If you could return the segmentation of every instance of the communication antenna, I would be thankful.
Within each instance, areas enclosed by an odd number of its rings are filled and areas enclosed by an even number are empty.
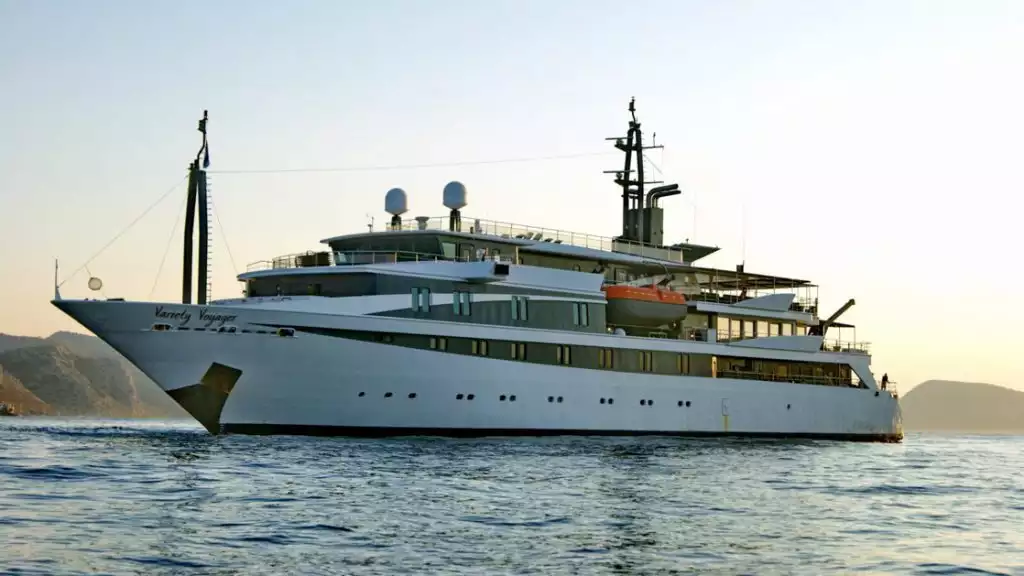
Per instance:
[[[745,202],[741,204],[741,261],[745,266],[746,240],[745,210]]]
[[[368,220],[367,224],[369,232],[373,232],[374,221],[374,217],[368,213],[365,215]]]

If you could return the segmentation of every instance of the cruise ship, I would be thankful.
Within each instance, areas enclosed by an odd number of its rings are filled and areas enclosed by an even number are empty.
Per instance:
[[[237,277],[244,285],[243,297],[210,301],[208,285],[207,148],[206,115],[199,125],[204,143],[190,165],[181,303],[62,298],[57,289],[53,304],[120,352],[212,433],[369,436],[648,435],[774,437],[897,442],[903,438],[899,397],[886,378],[875,379],[867,345],[856,341],[854,327],[837,321],[853,300],[826,318],[819,317],[817,288],[811,281],[699,265],[717,247],[665,241],[664,199],[681,193],[678,185],[645,180],[643,133],[631,100],[627,135],[608,139],[624,156],[622,167],[608,172],[622,194],[622,227],[617,236],[605,237],[462,216],[468,197],[465,185],[453,180],[439,194],[447,215],[407,218],[406,193],[396,187],[382,196],[391,220],[383,228],[322,239],[325,249],[258,262]],[[196,302],[192,303],[193,242],[196,212],[199,218]]]

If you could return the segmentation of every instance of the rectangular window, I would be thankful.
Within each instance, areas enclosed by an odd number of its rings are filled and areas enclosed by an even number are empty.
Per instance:
[[[429,289],[423,288],[412,288],[412,310],[415,312],[429,312],[430,306],[430,293]]]
[[[772,336],[778,336],[780,333],[780,325],[777,323],[771,323],[769,326],[769,335]]]
[[[769,335],[768,328],[768,322],[763,320],[758,320],[756,323],[756,336],[759,338],[766,337]]]
[[[566,345],[558,345],[556,348],[556,357],[557,363],[564,365],[571,365],[570,347]]]
[[[614,367],[613,356],[613,349],[600,349],[599,352],[599,367],[602,368],[611,369]]]
[[[690,359],[689,355],[685,354],[679,354],[677,357],[677,369],[680,374],[690,374]]]
[[[485,340],[472,340],[472,354],[480,356],[488,356],[488,342]]]
[[[526,322],[528,319],[528,298],[521,296],[513,296],[511,300],[511,316],[513,321],[519,321]]]
[[[589,326],[589,308],[587,303],[573,303],[573,321],[575,326]]]
[[[526,347],[525,343],[511,343],[511,358],[515,360],[526,360]]]
[[[748,320],[743,320],[743,331],[742,338],[755,338],[755,322]]]
[[[729,338],[733,339],[742,338],[742,322],[737,319],[730,319],[730,327]]]
[[[456,315],[469,316],[471,313],[471,293],[456,291],[453,294],[453,314]]]
[[[444,258],[451,260],[455,260],[456,256],[456,246],[454,242],[442,241],[441,245]]]
[[[641,371],[646,372],[653,372],[653,353],[650,351],[639,351],[639,357],[640,361]]]
[[[793,331],[793,325],[790,323],[785,323],[781,325],[782,331],[782,335],[787,336],[788,336],[792,335]]]
[[[446,351],[447,349],[447,338],[443,337],[430,337],[430,348],[435,350]]]

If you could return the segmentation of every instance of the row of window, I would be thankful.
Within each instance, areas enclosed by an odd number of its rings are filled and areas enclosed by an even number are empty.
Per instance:
[[[503,402],[505,401],[514,402],[518,399],[516,395],[503,395],[498,396],[499,401]],[[475,399],[475,394],[468,394],[458,393],[455,398],[458,400],[466,399],[471,401]],[[547,399],[549,403],[563,403],[563,396],[556,397],[550,395]],[[641,399],[638,403],[642,406],[654,406],[654,400],[650,399]],[[614,398],[609,398],[601,397],[598,403],[610,405],[614,404]],[[679,407],[690,407],[692,402],[679,400],[676,405]],[[417,399],[417,393],[408,393],[407,398],[412,399]],[[393,397],[393,392],[386,392],[383,397],[388,398]],[[365,397],[366,393],[365,391],[358,392],[358,397]],[[791,408],[787,403],[787,410]]]
[[[516,342],[499,340],[469,339],[450,337],[371,333],[351,333],[363,339],[414,348],[481,357],[521,361],[547,365],[570,366],[589,369],[664,375],[687,375],[714,378],[746,379],[821,385],[863,387],[850,367],[844,364],[820,363],[661,351],[626,349],[557,344]]]
[[[806,334],[807,326],[797,326],[792,322],[773,320],[756,320],[733,318],[719,316],[717,320],[717,336],[718,340],[744,339],[779,336],[802,335]]]

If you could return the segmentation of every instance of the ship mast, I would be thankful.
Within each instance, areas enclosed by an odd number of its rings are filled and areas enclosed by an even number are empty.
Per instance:
[[[207,303],[207,278],[209,250],[208,241],[209,229],[207,203],[207,182],[205,168],[209,166],[207,131],[208,112],[204,110],[203,118],[198,122],[198,129],[202,134],[202,144],[194,159],[189,166],[189,170],[184,237],[182,304],[191,304],[192,286],[192,273],[193,241],[195,221],[195,214],[198,207],[199,221],[199,250],[197,293],[197,303],[202,305]]]
[[[663,238],[663,213],[657,202],[658,198],[679,194],[678,185],[659,186],[645,191],[647,185],[663,184],[662,181],[645,181],[643,151],[662,148],[662,145],[644,145],[641,124],[636,117],[635,98],[631,98],[628,109],[631,115],[626,136],[605,138],[615,142],[614,147],[625,153],[623,169],[604,172],[614,174],[616,184],[622,188],[622,232],[620,238],[626,241],[650,245],[661,246]]]

